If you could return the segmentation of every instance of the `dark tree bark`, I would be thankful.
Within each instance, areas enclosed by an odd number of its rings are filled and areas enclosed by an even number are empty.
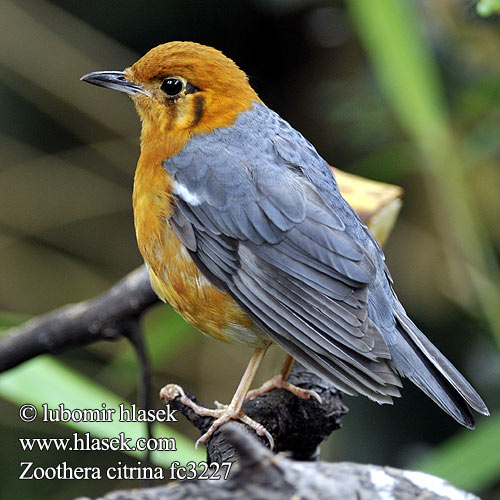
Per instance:
[[[324,440],[335,430],[340,428],[342,418],[348,411],[341,401],[341,393],[327,382],[296,363],[293,368],[288,380],[299,387],[317,392],[322,400],[321,405],[314,397],[307,400],[299,398],[284,389],[276,389],[262,395],[244,404],[244,412],[251,418],[262,424],[274,438],[274,453],[288,451],[292,458],[300,460],[315,460],[318,456],[320,443]],[[237,460],[236,453],[232,444],[228,442],[222,426],[207,443],[207,461],[220,463]],[[182,414],[203,433],[207,431],[213,421],[212,417],[200,417],[188,406],[183,404],[179,396],[172,399],[162,399]],[[250,433],[265,446],[269,445],[266,436],[259,436],[251,429],[241,422],[234,423],[246,432]],[[193,395],[186,393],[187,398],[201,404]]]

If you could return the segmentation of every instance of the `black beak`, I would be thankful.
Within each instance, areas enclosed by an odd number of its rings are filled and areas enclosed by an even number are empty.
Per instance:
[[[148,92],[139,85],[133,83],[126,79],[122,71],[100,71],[87,74],[81,77],[81,80],[92,84],[126,93],[130,95],[135,96],[139,94],[150,95]]]

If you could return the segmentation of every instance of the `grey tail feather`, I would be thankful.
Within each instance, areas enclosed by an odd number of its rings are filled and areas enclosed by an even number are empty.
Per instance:
[[[393,360],[396,368],[401,375],[408,378],[444,410],[461,424],[468,428],[473,429],[475,425],[470,407],[484,415],[489,415],[488,409],[479,395],[468,382],[451,363],[429,340],[404,313],[395,313],[399,333],[406,342],[394,347]]]

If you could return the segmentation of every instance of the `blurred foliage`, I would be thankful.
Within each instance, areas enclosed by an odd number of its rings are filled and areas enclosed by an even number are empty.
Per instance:
[[[484,422],[474,433],[463,432],[439,447],[436,453],[428,454],[428,457],[410,464],[411,468],[431,473],[448,480],[459,487],[470,490],[479,490],[484,489],[485,485],[493,484],[498,481],[500,466],[500,415],[497,413]]]
[[[436,65],[430,49],[422,36],[413,4],[405,0],[386,0],[380,4],[366,3],[362,0],[350,0],[351,9],[380,81],[401,123],[405,127],[422,154],[422,165],[430,170],[428,177],[434,210],[440,213],[440,228],[447,239],[448,257],[445,263],[453,267],[456,260],[460,261],[458,273],[465,274],[472,284],[479,304],[482,308],[500,348],[500,272],[489,238],[483,232],[482,223],[477,214],[477,209],[469,194],[467,167],[461,149],[456,141],[449,119]]]
[[[62,364],[48,356],[40,356],[2,375],[0,389],[0,395],[6,399],[20,406],[27,401],[36,406],[39,414],[43,414],[42,404],[46,403],[48,408],[55,409],[62,403],[67,410],[71,410],[87,408],[101,410],[104,404],[106,409],[114,409],[118,414],[118,406],[124,401],[110,391],[75,371],[69,369]],[[121,431],[133,442],[144,435],[144,424],[132,421],[126,421],[120,422],[116,419],[112,422],[80,422],[70,420],[62,424],[82,433],[88,432],[97,437],[117,437]],[[178,451],[166,453],[153,452],[152,460],[159,465],[168,467],[173,460],[179,460],[182,464],[192,460],[202,460],[204,456],[203,452],[194,450],[192,441],[187,439],[173,428],[157,423],[154,432],[156,438],[167,437],[173,437],[176,441]],[[126,453],[141,458],[145,456],[144,452],[132,451]],[[130,409],[130,405],[125,404],[125,408]]]
[[[416,467],[445,476],[491,500],[500,494],[498,454],[500,393],[500,358],[493,338],[499,338],[498,278],[500,187],[500,33],[498,18],[491,16],[493,1],[350,0],[254,0],[115,2],[64,0],[6,0],[0,3],[0,141],[2,152],[0,174],[0,328],[6,328],[28,317],[99,293],[141,262],[135,244],[130,201],[133,173],[138,153],[139,120],[127,98],[80,84],[79,76],[92,70],[125,68],[156,44],[175,39],[198,41],[221,49],[245,70],[262,99],[305,135],[328,161],[338,168],[381,181],[399,184],[405,188],[404,209],[386,252],[398,295],[417,324],[448,356],[483,395],[495,418],[479,419],[476,432],[463,431],[420,392],[407,384],[402,398],[392,407],[375,405],[364,398],[345,398],[351,410],[339,432],[322,448],[323,458]],[[59,355],[57,362],[44,357],[5,375],[26,374],[15,386],[0,384],[0,419],[2,498],[26,497],[63,499],[81,495],[95,496],[112,489],[139,486],[139,482],[27,481],[18,486],[19,462],[28,459],[45,466],[55,465],[64,459],[57,453],[22,454],[17,437],[66,436],[73,430],[47,423],[22,424],[17,415],[17,403],[65,400],[92,405],[107,397],[134,402],[138,369],[130,346],[123,341],[81,348]],[[157,389],[169,381],[185,385],[204,401],[229,399],[250,354],[245,347],[225,345],[198,335],[167,307],[153,308],[143,320],[155,369],[153,385]],[[113,465],[120,460],[135,466],[137,459],[114,453],[87,453],[69,457],[77,465]],[[266,358],[261,380],[274,373],[282,358],[277,348]],[[195,431],[180,420],[173,430],[194,437]]]
[[[495,14],[500,14],[500,0],[479,0],[476,6],[477,13],[482,16],[486,17]]]
[[[21,313],[13,312],[0,311],[0,332],[10,328],[18,325],[30,319],[31,315]]]

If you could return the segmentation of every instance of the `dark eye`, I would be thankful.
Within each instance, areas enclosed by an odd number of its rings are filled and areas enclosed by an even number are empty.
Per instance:
[[[173,77],[169,77],[164,79],[161,85],[161,90],[169,97],[175,97],[181,93],[184,88],[184,82],[177,78]]]

